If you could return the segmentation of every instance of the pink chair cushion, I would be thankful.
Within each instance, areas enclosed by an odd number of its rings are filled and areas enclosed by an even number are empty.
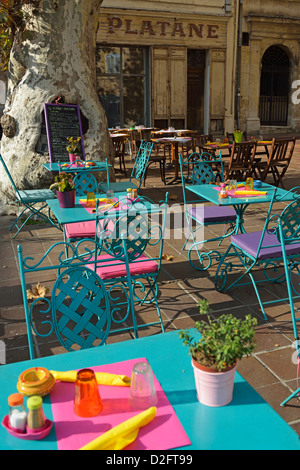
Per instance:
[[[71,239],[84,238],[94,238],[95,236],[95,221],[88,221],[84,222],[79,222],[75,223],[65,224],[64,229],[65,227],[65,233],[67,237],[67,238]]]
[[[120,277],[126,276],[126,266],[124,262],[116,265],[116,260],[114,257],[104,254],[97,257],[99,264],[96,269],[97,274],[104,280]],[[139,275],[143,274],[154,273],[158,271],[158,266],[156,262],[148,259],[145,255],[141,255],[138,259],[140,260],[129,264],[130,274],[133,275]],[[110,258],[112,262],[111,266],[108,265]],[[90,269],[93,269],[93,265],[89,265]],[[101,267],[101,262],[106,265]]]

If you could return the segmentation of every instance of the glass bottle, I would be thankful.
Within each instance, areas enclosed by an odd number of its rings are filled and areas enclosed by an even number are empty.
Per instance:
[[[28,411],[27,421],[27,425],[29,429],[38,429],[42,428],[45,424],[45,418],[42,406],[42,398],[38,396],[33,396],[28,399],[27,403]]]
[[[19,431],[24,432],[26,428],[27,418],[27,414],[23,402],[23,395],[18,393],[14,393],[8,397],[8,403],[10,408],[9,415],[9,423],[11,427]]]
[[[226,198],[227,196],[226,188],[226,184],[225,183],[221,183],[220,188],[221,186],[221,189],[219,193],[219,197],[222,198]]]

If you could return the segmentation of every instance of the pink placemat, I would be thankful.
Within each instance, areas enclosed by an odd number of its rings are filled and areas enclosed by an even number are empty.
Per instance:
[[[87,207],[86,203],[86,199],[80,199],[79,202],[87,211],[87,212],[91,213],[95,212],[95,207]],[[99,209],[104,211],[110,208],[111,204],[109,204],[105,201],[100,201],[99,204]],[[113,204],[114,203],[118,201],[118,198],[114,198],[113,200]],[[116,206],[111,210],[115,210]]]
[[[51,394],[51,401],[58,448],[60,450],[75,450],[79,449],[113,427],[143,411],[144,410],[131,410],[129,402],[130,387],[106,386],[99,385],[99,390],[103,405],[103,410],[98,416],[91,418],[80,418],[73,412],[74,383],[57,382]],[[158,398],[156,415],[152,422],[140,429],[137,439],[125,449],[127,450],[164,450],[189,445],[191,443],[163,390],[155,376],[154,383]],[[147,361],[144,357],[131,360],[91,368],[96,372],[103,372],[126,375],[130,377],[133,366],[136,362]]]

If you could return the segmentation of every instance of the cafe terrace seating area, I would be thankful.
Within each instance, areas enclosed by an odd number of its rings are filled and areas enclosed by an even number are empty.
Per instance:
[[[273,304],[268,302],[286,297],[285,287],[279,283],[275,285],[263,284],[260,290],[261,300],[265,302],[263,314],[253,288],[233,287],[224,293],[216,290],[214,281],[218,264],[214,262],[205,270],[194,269],[189,259],[189,251],[185,248],[186,234],[180,227],[172,225],[165,233],[157,295],[161,320],[157,323],[157,309],[151,302],[135,307],[137,323],[150,325],[139,330],[139,337],[165,334],[161,331],[169,332],[194,327],[195,321],[200,319],[198,303],[204,298],[209,300],[214,318],[228,312],[242,319],[249,313],[257,319],[256,336],[257,346],[251,357],[245,358],[238,364],[237,370],[244,378],[300,436],[300,405],[295,397],[282,408],[281,403],[298,388],[297,377],[297,364],[292,362],[293,328],[289,304],[287,300]],[[14,231],[9,232],[9,228],[16,218],[12,215],[1,216],[0,232],[1,236],[0,253],[1,259],[0,294],[0,339],[5,340],[7,364],[30,359],[20,280],[17,245],[22,245],[23,256],[32,256],[39,260],[52,245],[63,241],[62,232],[48,223],[27,223],[14,239]],[[249,158],[246,166],[242,166],[243,160],[233,162],[233,153],[227,142],[213,141],[211,135],[207,140],[195,135],[189,151],[204,152],[215,156],[221,148],[225,172],[233,168],[233,177],[239,181],[249,176],[264,178],[265,182],[271,185],[275,183],[286,190],[299,186],[300,176],[300,142],[291,138],[285,140],[285,144],[280,143],[281,151],[277,155],[275,141],[271,138],[259,141],[247,140],[247,154]],[[181,181],[174,179],[175,155],[166,139],[165,142],[154,142],[153,156],[158,158],[148,168],[146,181],[141,185],[139,194],[157,203],[165,199],[168,192],[169,207],[177,207],[176,212],[183,211],[184,203]],[[144,138],[139,132],[136,141],[128,138],[122,156],[116,159],[116,181],[128,180],[134,166],[139,144]],[[214,240],[205,243],[205,249],[218,250],[222,256],[230,246],[230,237],[224,237],[224,224],[210,224],[205,227],[205,238]],[[270,204],[250,205],[244,215],[243,225],[247,233],[263,228]],[[49,339],[34,340],[41,356],[57,355],[66,352],[53,336]],[[51,290],[56,277],[54,269],[49,277],[49,271],[34,273],[27,280],[34,288],[38,283]],[[108,336],[107,344],[125,341],[134,338],[134,330],[130,330]],[[58,245],[55,253],[49,253],[48,264],[53,265],[60,249]],[[155,257],[155,246],[149,246],[146,251],[148,255]],[[278,202],[278,214],[288,203]],[[164,161],[165,182],[162,176],[160,162]],[[186,159],[189,154],[183,152],[179,144],[178,152]],[[300,305],[296,300],[295,305],[296,311]],[[182,346],[182,354],[188,353]],[[149,139],[153,141],[153,131]],[[287,148],[287,140],[292,147]]]

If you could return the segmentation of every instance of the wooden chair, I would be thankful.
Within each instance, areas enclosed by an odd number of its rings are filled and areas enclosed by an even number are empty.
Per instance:
[[[115,135],[113,139],[115,154],[115,159],[119,159],[119,169],[120,170],[116,169],[115,170],[125,174],[126,178],[127,177],[127,173],[125,163],[125,145],[128,139],[127,137],[119,136]]]
[[[281,185],[282,188],[284,188],[283,182],[283,178],[287,170],[291,160],[294,151],[295,145],[295,137],[291,138],[293,139],[275,138],[273,139],[271,148],[269,154],[268,160],[265,162],[257,162],[254,167],[255,174],[263,181],[265,181],[268,175],[272,175],[275,186]]]
[[[202,146],[208,142],[212,142],[213,140],[213,136],[210,134],[197,134],[192,136],[193,146],[193,151],[201,154],[203,150],[202,147]]]
[[[230,158],[228,163],[224,163],[224,177],[225,181],[230,178],[231,179],[235,179],[238,181],[245,181],[246,178],[253,176],[254,168],[254,160],[256,149],[256,141],[237,143],[234,140],[231,150]]]

